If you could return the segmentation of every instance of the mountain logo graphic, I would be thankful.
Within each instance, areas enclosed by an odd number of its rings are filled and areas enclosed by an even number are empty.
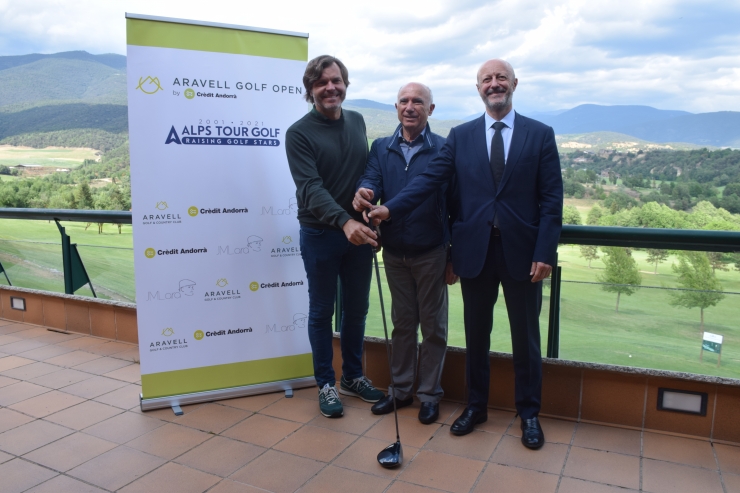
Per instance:
[[[285,244],[289,244],[293,241],[292,240],[291,236],[285,236],[282,238],[282,242]]]
[[[146,78],[140,77],[139,82],[136,88],[146,94],[154,94],[163,89],[158,78],[159,77],[155,77],[147,76]]]
[[[168,209],[168,205],[166,202],[162,201],[156,204],[156,209],[160,210],[164,210]]]
[[[162,335],[168,337],[172,336],[175,332],[174,331],[172,328],[166,328],[162,330]]]
[[[217,286],[222,287],[223,287],[229,284],[228,283],[227,279],[223,278],[216,280],[216,282]]]

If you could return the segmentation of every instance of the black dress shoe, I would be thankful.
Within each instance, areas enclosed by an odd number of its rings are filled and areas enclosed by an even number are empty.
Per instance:
[[[530,449],[539,449],[544,445],[545,441],[544,434],[537,417],[526,419],[521,419],[521,423],[522,435],[521,440],[524,446]]]
[[[471,433],[474,429],[475,425],[487,421],[487,411],[474,411],[467,407],[466,407],[462,414],[455,420],[450,430],[452,434],[459,436],[465,435]]]
[[[439,404],[431,402],[422,402],[418,417],[419,421],[424,424],[430,424],[436,421],[439,416]]]
[[[371,407],[372,414],[380,415],[387,414],[393,412],[393,402],[391,396],[385,396]],[[399,409],[413,404],[413,397],[401,400],[396,398],[396,408]]]

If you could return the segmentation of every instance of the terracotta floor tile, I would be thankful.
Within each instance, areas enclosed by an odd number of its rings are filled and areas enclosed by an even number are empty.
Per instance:
[[[0,388],[0,406],[9,406],[39,395],[50,392],[49,388],[27,382],[19,382],[8,386]]]
[[[348,396],[344,395],[340,395],[340,397],[344,407],[352,407],[369,411],[373,404],[364,401],[356,397]],[[317,392],[316,402],[318,402],[318,394]],[[337,387],[340,385],[337,383]]]
[[[10,335],[5,334],[7,335],[0,335],[0,348],[5,345],[17,342],[24,340],[24,339]]]
[[[495,463],[540,471],[559,475],[564,464],[568,449],[567,445],[546,442],[544,446],[538,450],[530,450],[523,446],[520,439],[506,435],[502,439],[490,460]]]
[[[34,420],[34,418],[6,408],[0,408],[0,433],[4,432],[30,422]]]
[[[332,464],[345,468],[389,478],[395,478],[400,474],[420,449],[404,445],[403,444],[404,464],[400,467],[396,469],[387,469],[380,466],[377,461],[377,454],[392,443],[365,437],[361,437],[334,460]]]
[[[88,435],[80,433],[75,433],[26,454],[24,458],[58,471],[65,472],[116,447],[117,444]]]
[[[562,420],[543,417],[539,419],[547,442],[556,443],[570,444],[572,439],[576,423],[571,421]],[[521,438],[521,422],[519,418],[514,421],[507,434],[516,437]]]
[[[478,425],[476,425],[476,429],[482,431],[488,431],[496,433],[503,434],[508,430],[514,421],[515,413],[511,412],[492,409],[488,409],[488,418],[486,422]],[[465,407],[461,405],[458,411],[449,421],[450,426],[458,416],[461,414]]]
[[[134,364],[124,360],[107,357],[102,357],[100,358],[83,363],[74,367],[77,370],[98,375],[102,375],[121,368]]]
[[[27,325],[25,329],[20,331],[14,332],[14,336],[25,339],[32,339],[54,333],[47,330],[48,329]]]
[[[40,361],[44,361],[70,352],[75,350],[68,348],[54,345],[48,345],[18,354],[19,356]]]
[[[171,407],[157,409],[144,411],[141,410],[140,403],[137,397],[137,405],[129,409],[130,412],[138,413],[147,416],[166,421],[176,423],[185,416],[195,411],[201,407],[208,404],[206,403],[199,403],[191,405],[184,405],[180,407],[183,412],[183,415],[175,415]]]
[[[266,449],[258,446],[217,436],[212,438],[176,459],[177,462],[202,471],[222,477],[227,477],[263,453]]]
[[[320,471],[325,465],[324,463],[269,449],[267,452],[254,460],[231,476],[230,479],[277,493],[286,493],[293,492]]]
[[[15,458],[14,456],[0,451],[0,464],[4,463]]]
[[[159,458],[125,446],[119,446],[71,470],[66,474],[108,490],[116,490],[130,483],[152,471],[166,462]]]
[[[282,392],[275,392],[271,394],[250,395],[249,397],[241,397],[234,399],[228,399],[221,401],[217,402],[225,406],[233,407],[247,411],[251,411],[255,413],[265,408],[279,399],[281,399],[286,395]]]
[[[65,367],[71,367],[103,357],[102,356],[84,351],[74,349],[73,347],[71,351],[49,359],[45,362]],[[65,346],[56,346],[59,347],[67,347]]]
[[[82,398],[54,390],[14,404],[8,408],[10,408],[37,418],[42,418],[49,415],[80,403],[84,401]]]
[[[635,489],[639,489],[640,461],[638,457],[624,455],[603,451],[581,448],[573,446],[570,451],[563,475],[595,482]]]
[[[638,493],[638,490],[629,489],[590,482],[578,479],[563,477],[561,481],[558,493]]]
[[[474,492],[507,493],[554,493],[557,488],[559,476],[557,475],[495,464],[489,464],[481,476],[475,489]]]
[[[5,371],[22,366],[31,364],[35,362],[34,360],[27,358],[11,355],[0,358],[0,373]]]
[[[133,349],[135,345],[119,342],[104,342],[100,344],[87,347],[85,350],[92,353],[101,355],[106,356],[112,355]]]
[[[256,414],[238,424],[222,433],[222,435],[228,437],[266,447],[271,447],[293,432],[301,426],[299,423]]]
[[[178,424],[204,431],[218,434],[237,423],[249,417],[252,413],[238,409],[211,403],[200,407],[191,413],[186,414],[176,421]]]
[[[50,415],[45,418],[48,421],[70,428],[77,430],[81,430],[88,427],[122,413],[124,410],[93,401],[85,401],[79,404]]]
[[[294,390],[294,396],[297,397],[311,400],[318,401],[318,388],[315,384],[314,386]]]
[[[67,386],[93,377],[95,375],[75,370],[67,368],[35,378],[29,382],[54,389],[60,389]]]
[[[42,362],[36,362],[31,364],[25,365],[3,372],[4,376],[25,381],[63,369],[60,367]]]
[[[133,362],[140,362],[141,358],[140,359],[140,354],[138,346],[133,346],[132,348],[124,351],[112,354],[109,356],[111,357],[128,361]]]
[[[169,463],[139,479],[120,490],[123,493],[147,493],[165,491],[170,491],[186,493],[200,493],[206,491],[212,486],[219,482],[221,478],[178,464],[172,463]]]
[[[135,383],[141,380],[140,368],[140,364],[132,364],[104,374],[107,377],[116,379],[124,381],[131,383]]]
[[[739,475],[740,475],[740,447],[721,444],[714,444],[714,448],[716,452],[721,471]]]
[[[66,387],[64,387],[64,392],[67,393],[88,399],[91,399],[113,391],[128,385],[124,382],[100,376],[96,376],[91,378]]]
[[[723,474],[723,479],[724,483],[727,493],[740,493],[740,476],[731,474]]]
[[[381,493],[387,488],[392,480],[345,469],[330,465],[313,478],[306,484],[298,490],[301,493],[323,493],[329,491],[338,491],[358,493]]]
[[[59,493],[63,492],[86,493],[104,493],[104,491],[96,487],[66,476],[59,475],[25,492],[26,493]]]
[[[664,493],[680,491],[710,493],[724,493],[718,472],[682,465],[648,459],[643,459],[643,491],[651,493]]]
[[[486,462],[442,454],[434,451],[422,450],[400,475],[398,479],[416,484],[453,492],[468,492],[476,481]]]
[[[395,481],[387,491],[387,493],[428,493],[432,491],[437,491],[441,492],[442,490],[433,489],[424,487],[410,483],[405,482],[401,481]]]
[[[25,491],[56,476],[56,473],[40,466],[39,466],[17,458],[7,462],[0,464],[0,478],[2,478],[2,489],[3,493],[12,493]]]
[[[283,397],[259,412],[262,414],[289,420],[303,423],[307,423],[316,417],[320,415],[319,407],[317,402],[305,399],[297,398],[287,399]]]
[[[434,423],[429,425],[425,425],[419,422],[418,419],[399,416],[399,427],[401,442],[404,445],[409,445],[416,448],[420,448],[424,446],[429,439],[437,432],[441,425]],[[391,443],[395,442],[396,438],[395,420],[393,414],[385,416],[375,425],[363,435],[370,438],[374,438]]]
[[[33,339],[22,339],[22,340],[0,346],[2,348],[2,352],[6,354],[14,355],[42,347],[46,346],[49,344],[44,342]]]
[[[484,461],[488,460],[499,442],[501,435],[494,433],[476,431],[464,436],[455,436],[450,433],[450,427],[446,425],[441,427],[433,437],[424,445],[423,449],[430,450]]]
[[[76,349],[88,348],[99,345],[106,342],[105,340],[87,336],[83,336],[72,340],[57,344],[64,347],[68,347]]]
[[[8,334],[25,330],[28,330],[31,326],[25,324],[7,320],[0,320],[0,334]]]
[[[641,432],[637,431],[613,427],[596,425],[584,423],[580,423],[577,429],[573,445],[584,448],[589,448],[630,455],[640,456]]]
[[[106,393],[94,398],[96,401],[115,406],[127,410],[139,405],[140,402],[141,386],[133,384],[129,384],[119,381],[120,380],[108,379],[125,384],[124,386],[111,392]],[[106,377],[94,377],[97,378],[108,378]]]
[[[227,479],[224,479],[207,493],[265,493],[265,490],[241,483]]]
[[[300,456],[324,462],[330,462],[353,442],[357,439],[358,436],[309,425],[305,425],[273,447],[274,449]]]
[[[208,434],[186,427],[174,424],[168,423],[127,443],[127,446],[137,449],[150,454],[170,460],[192,449],[209,438]]]
[[[46,329],[44,334],[35,338],[36,340],[44,342],[55,345],[63,342],[67,342],[82,336],[82,334],[72,333],[65,333],[61,332],[53,331]]]
[[[711,444],[705,441],[671,436],[645,432],[643,439],[643,457],[659,460],[697,466],[709,469],[716,470],[717,466]]]
[[[72,433],[73,431],[55,424],[40,420],[35,420],[0,434],[0,450],[19,456],[41,447],[59,439]]]
[[[360,435],[364,433],[379,420],[382,416],[376,416],[367,410],[350,407],[344,407],[344,415],[338,419],[328,419],[321,414],[308,423],[312,425],[337,431],[350,433]]]
[[[19,382],[19,380],[15,379],[14,379],[0,375],[0,388],[8,386]]]
[[[84,433],[89,434],[110,441],[121,444],[128,442],[138,437],[165,425],[166,422],[139,414],[130,412],[125,412],[85,429]]]

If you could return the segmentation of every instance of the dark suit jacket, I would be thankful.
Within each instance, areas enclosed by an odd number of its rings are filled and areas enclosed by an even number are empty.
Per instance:
[[[401,193],[386,203],[392,218],[407,215],[439,187],[446,183],[456,174],[459,192],[458,215],[452,226],[452,262],[456,275],[467,278],[476,277],[482,270],[486,257],[494,215],[497,213],[505,259],[511,276],[518,280],[528,280],[532,262],[542,262],[554,265],[558,241],[562,225],[563,187],[558,152],[552,128],[516,113],[510,148],[502,181],[496,193],[488,155],[484,116],[451,129],[441,153],[429,164],[428,169],[409,183]]]

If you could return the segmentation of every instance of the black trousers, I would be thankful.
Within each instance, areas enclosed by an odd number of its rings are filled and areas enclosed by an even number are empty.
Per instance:
[[[515,405],[520,416],[525,419],[537,416],[541,406],[542,364],[540,344],[539,318],[542,302],[542,282],[516,281],[509,275],[503,253],[501,239],[493,229],[484,266],[480,274],[473,278],[461,278],[461,286],[464,305],[464,319],[466,338],[466,372],[468,388],[468,407],[478,411],[485,411],[488,403],[490,376],[490,336],[493,324],[493,310],[501,284],[503,288],[510,325],[515,376]]]

